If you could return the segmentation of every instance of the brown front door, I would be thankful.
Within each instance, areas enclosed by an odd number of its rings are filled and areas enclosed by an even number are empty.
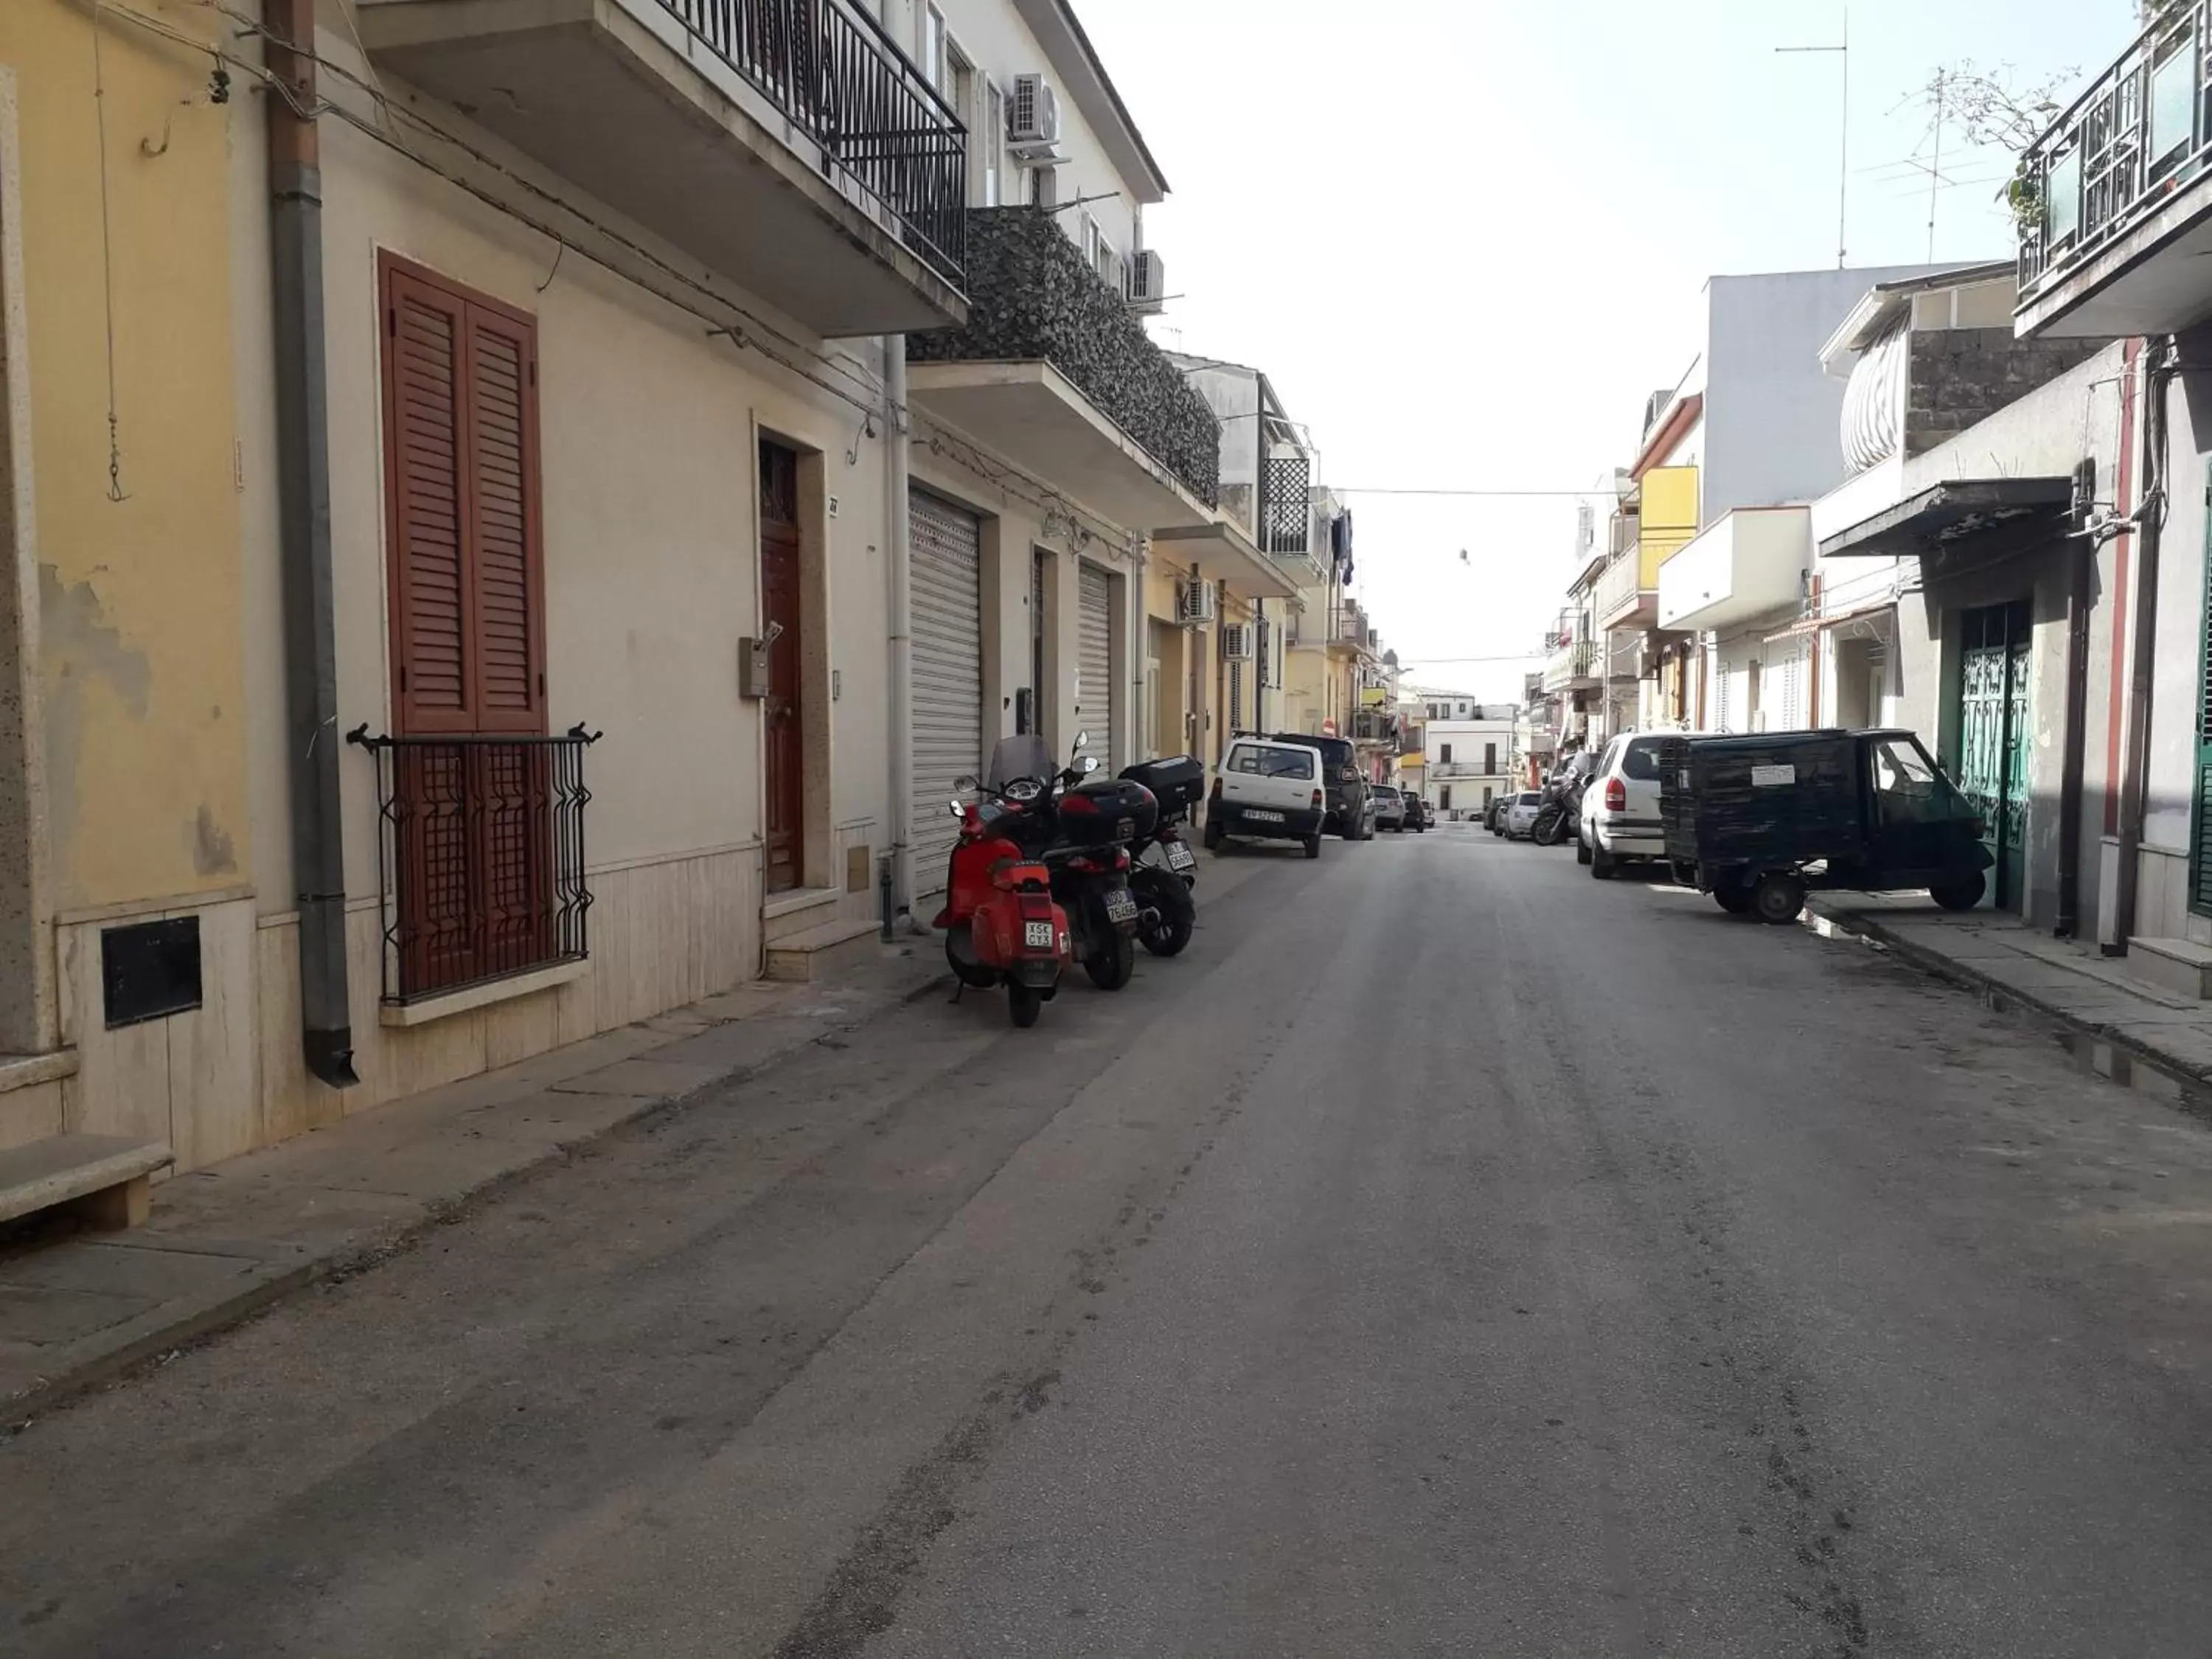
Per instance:
[[[799,530],[797,520],[797,454],[770,441],[761,444],[761,550],[764,636],[774,636],[769,650],[769,692],[765,706],[765,785],[767,801],[767,885],[770,892],[799,886],[803,874],[803,770],[805,720],[801,686],[802,598]]]

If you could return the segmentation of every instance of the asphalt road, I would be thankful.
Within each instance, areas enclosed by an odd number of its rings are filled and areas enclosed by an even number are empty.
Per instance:
[[[503,1193],[410,1251],[0,1441],[0,1654],[30,1656],[1097,1656],[1379,1655],[2204,1659],[2212,1650],[2212,1129],[2179,1103],[2085,1075],[2050,1036],[1851,944],[1730,919],[1692,894],[1590,881],[1571,858],[1455,828],[1239,869],[1182,960],[1144,963],[1118,997],[1074,986],[1023,1033],[993,999],[925,1002]]]

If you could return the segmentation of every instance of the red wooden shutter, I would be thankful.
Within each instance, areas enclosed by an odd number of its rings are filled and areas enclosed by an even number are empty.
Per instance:
[[[467,441],[460,395],[465,381],[465,301],[387,264],[386,287],[385,401],[391,556],[390,581],[397,729],[408,734],[471,731],[475,719],[468,661],[474,622],[466,538]]]
[[[387,255],[384,268],[386,310],[386,392],[396,726],[402,733],[539,733],[545,730],[542,550],[540,544],[534,324],[525,314],[450,287]]]
[[[471,524],[474,571],[474,650],[477,731],[535,733],[544,732],[541,565],[537,513],[534,329],[526,322],[477,302],[469,306]]]

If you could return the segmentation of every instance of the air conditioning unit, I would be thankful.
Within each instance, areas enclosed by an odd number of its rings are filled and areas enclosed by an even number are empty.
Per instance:
[[[1135,252],[1130,261],[1127,273],[1127,300],[1131,309],[1140,314],[1156,314],[1163,311],[1165,296],[1164,262],[1158,252],[1145,248]]]
[[[1219,629],[1220,653],[1224,659],[1249,660],[1254,657],[1254,629],[1250,623],[1223,623]]]
[[[1049,165],[1063,159],[1060,148],[1060,125],[1054,91],[1044,75],[1033,73],[1017,76],[1006,106],[1009,150],[1016,161],[1026,165]]]
[[[1187,625],[1194,626],[1209,624],[1216,620],[1218,613],[1217,592],[1213,583],[1201,579],[1194,579],[1181,585],[1179,600],[1182,621]]]

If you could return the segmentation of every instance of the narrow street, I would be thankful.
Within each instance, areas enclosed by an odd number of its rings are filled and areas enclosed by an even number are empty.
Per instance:
[[[2088,1075],[2050,1035],[1848,942],[1732,920],[1696,895],[1592,881],[1572,859],[1457,826],[1279,857],[1209,904],[1192,949],[1110,997],[1078,981],[1022,1033],[994,998],[931,999],[502,1192],[404,1254],[0,1440],[0,1651],[23,1656],[1966,1656],[2203,1657],[2212,1601],[2212,1128],[2167,1100]]]

